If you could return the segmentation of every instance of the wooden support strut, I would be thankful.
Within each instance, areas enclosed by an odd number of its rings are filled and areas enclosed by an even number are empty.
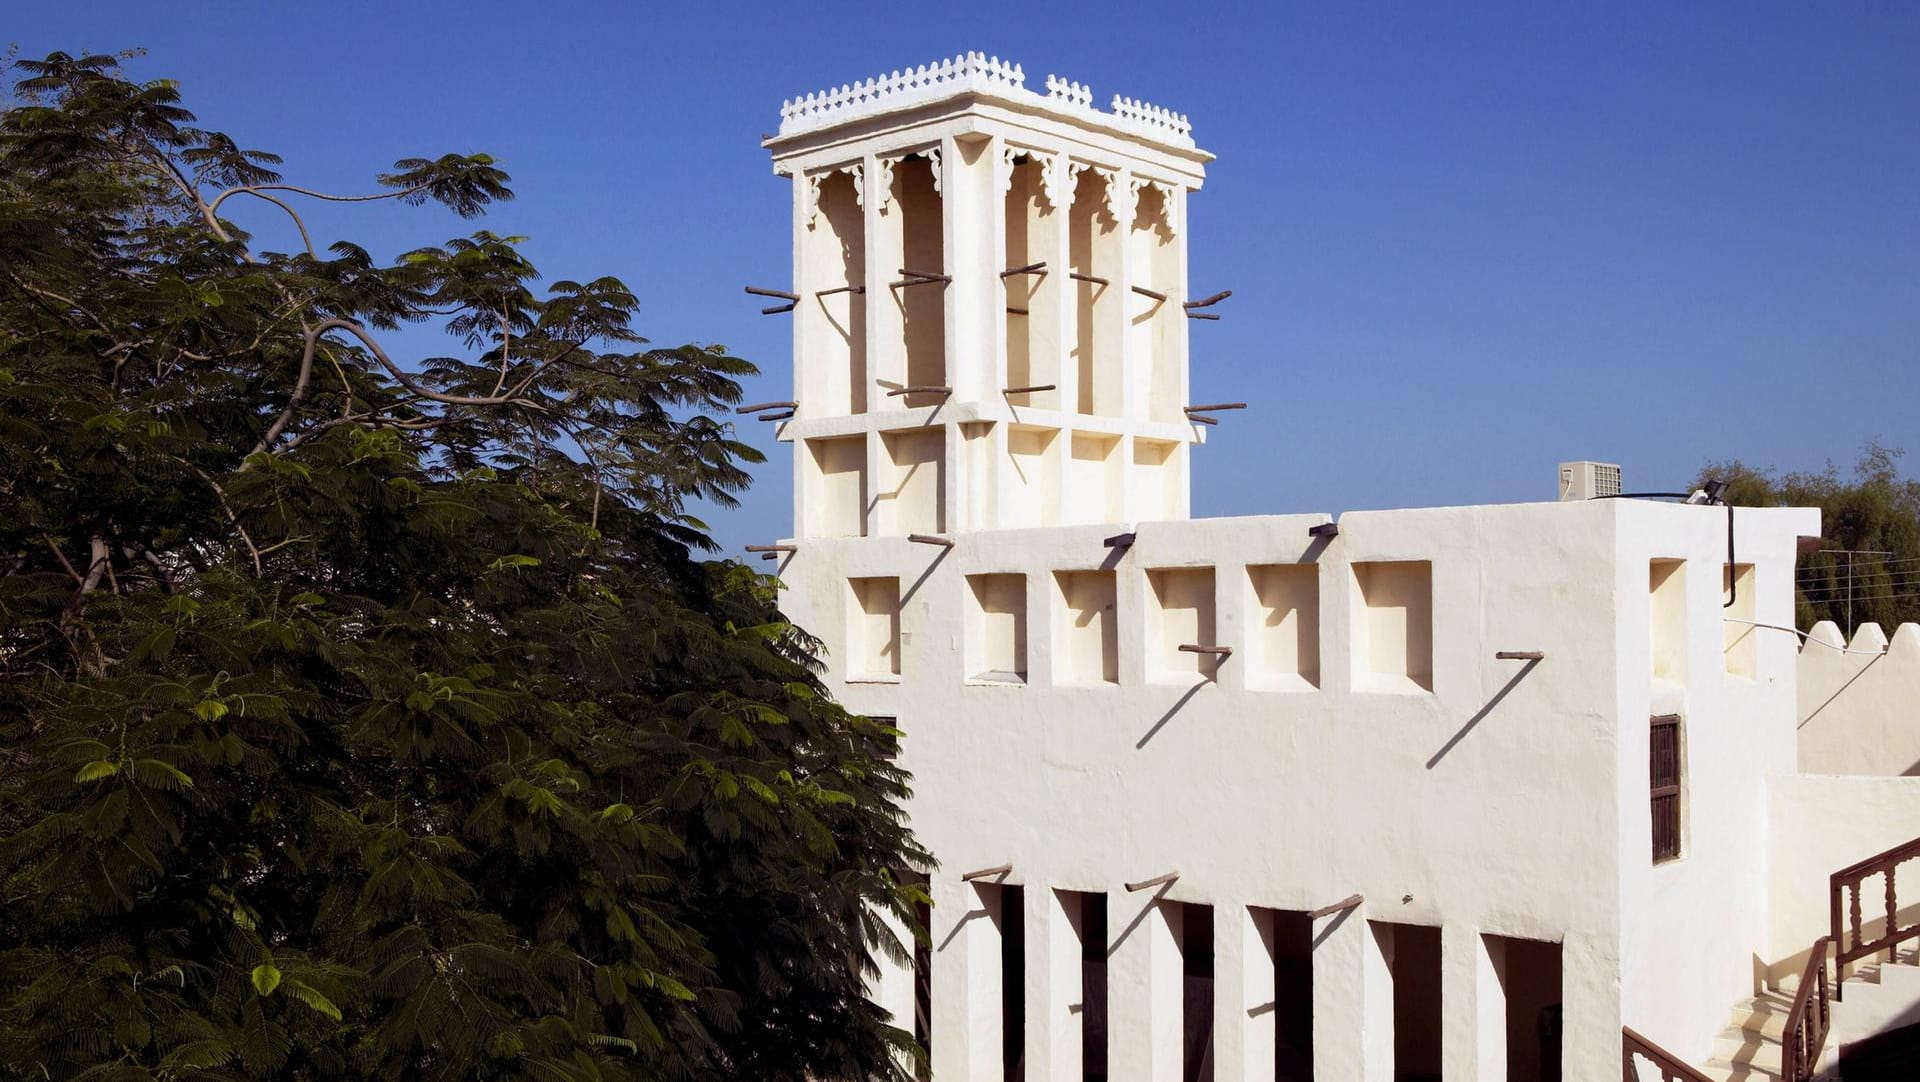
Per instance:
[[[1310,920],[1317,920],[1360,905],[1364,900],[1361,894],[1355,893],[1340,901],[1311,911],[1308,915]]]
[[[797,546],[790,544],[749,544],[744,546],[744,551],[758,553],[792,553],[798,551]]]
[[[797,409],[798,401],[780,401],[776,402],[767,402],[737,407],[735,410],[736,414],[760,413],[768,410],[785,409]]]
[[[1070,272],[1069,277],[1074,280],[1096,284],[1102,286],[1106,286],[1110,284],[1108,279],[1091,275],[1084,274],[1077,272]]]
[[[1041,261],[1023,266],[1009,269],[1000,272],[1000,277],[1004,279],[1009,277],[1028,274],[1045,274],[1047,265],[1045,261]]]
[[[1194,319],[1218,321],[1221,317],[1217,314],[1213,314],[1190,311],[1186,313],[1187,318]]]
[[[901,280],[890,283],[890,288],[899,288],[909,286],[935,283],[946,284],[951,282],[951,276],[940,273],[930,273],[901,267],[898,272],[903,276]]]
[[[1195,644],[1182,644],[1177,647],[1179,652],[1212,655],[1224,659],[1230,657],[1233,652],[1232,647],[1216,646],[1210,646]]]
[[[1185,413],[1191,415],[1197,413],[1206,413],[1229,410],[1248,409],[1248,404],[1244,402],[1230,402],[1228,403],[1219,403],[1192,405],[1183,407]]]
[[[1545,655],[1543,651],[1535,650],[1525,651],[1497,651],[1495,655],[1496,659],[1505,660],[1539,661],[1544,659]]]
[[[1052,384],[1037,385],[1003,388],[1003,395],[1009,395],[1022,394],[1056,390],[1058,385]]]
[[[790,419],[795,416],[795,410],[785,410],[785,411],[763,414],[755,419],[762,421],[775,422]]]
[[[866,288],[862,285],[844,285],[815,291],[815,297],[822,297],[845,292],[857,294],[864,294]]]
[[[955,546],[956,542],[950,538],[934,535],[913,533],[907,535],[907,540],[911,542],[939,546],[950,549]]]
[[[762,309],[762,314],[776,314],[790,311],[795,308],[800,297],[796,294],[788,291],[770,289],[752,286],[745,286],[745,292],[751,295],[763,296],[783,299],[789,302],[784,305],[778,305]]]
[[[953,394],[953,389],[949,386],[907,386],[887,391],[887,397],[895,397],[913,394],[937,394],[949,397]]]
[[[1183,308],[1190,310],[1209,307],[1231,296],[1232,290],[1224,290],[1207,297],[1195,300],[1191,300],[1183,303]],[[1205,317],[1209,319],[1218,317]]]
[[[1337,536],[1340,528],[1334,523],[1330,522],[1316,525],[1309,528],[1308,533],[1310,537],[1330,539]]]
[[[1176,881],[1180,876],[1179,870],[1173,870],[1154,877],[1136,882],[1125,882],[1125,887],[1128,892],[1136,892]]]
[[[1189,415],[1188,420],[1190,423],[1213,426],[1217,426],[1219,422],[1217,418],[1201,415]]]
[[[1127,532],[1105,538],[1102,543],[1104,547],[1113,548],[1131,547],[1137,538],[1137,532]]]
[[[964,873],[961,877],[963,881],[970,882],[986,878],[995,878],[1002,877],[1010,873],[1013,867],[1011,863],[1000,865]]]
[[[1148,297],[1158,302],[1162,302],[1166,301],[1168,295],[1139,285],[1132,285],[1130,288],[1132,292]]]

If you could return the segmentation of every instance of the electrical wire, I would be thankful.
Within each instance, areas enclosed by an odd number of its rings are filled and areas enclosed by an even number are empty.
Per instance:
[[[1822,640],[1814,639],[1807,633],[1791,627],[1725,617],[1723,621],[1759,628],[1790,632],[1806,642],[1815,643],[1845,654],[1868,655],[1881,656],[1885,651],[1875,650],[1856,650],[1845,647],[1836,647]]]

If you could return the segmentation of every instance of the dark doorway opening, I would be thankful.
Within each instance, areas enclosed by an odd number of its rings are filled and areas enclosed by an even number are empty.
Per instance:
[[[1183,975],[1182,1082],[1214,1082],[1213,1043],[1215,963],[1212,906],[1194,903],[1175,903],[1179,906],[1178,925]]]
[[[1015,884],[999,887],[997,919],[1000,932],[1001,959],[1002,1049],[1003,1075],[1005,1082],[1025,1082],[1025,1064],[1026,977],[1025,968],[1024,888]]]
[[[1505,1002],[1507,1082],[1559,1082],[1562,1077],[1561,1043],[1562,947],[1557,943],[1487,935],[1487,945]]]

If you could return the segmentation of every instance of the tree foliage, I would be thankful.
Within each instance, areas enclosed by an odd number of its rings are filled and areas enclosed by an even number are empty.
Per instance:
[[[472,217],[511,195],[501,166],[483,154],[404,159],[367,196],[330,196],[281,180],[276,157],[195,125],[172,82],[130,82],[110,57],[56,55],[24,64],[0,127],[0,1076],[27,1078],[779,1079],[897,1077],[902,1036],[860,994],[877,955],[902,953],[879,915],[911,921],[925,860],[900,821],[906,780],[886,757],[894,733],[828,702],[814,673],[815,643],[776,614],[772,581],[736,563],[696,559],[710,545],[687,502],[731,500],[755,455],[716,420],[752,366],[714,346],[652,347],[633,330],[636,298],[613,277],[541,285],[517,238],[482,231],[385,261],[344,240],[319,250],[297,208],[306,200],[392,199]],[[447,355],[394,360],[382,338],[403,325],[437,322],[452,335]],[[290,251],[268,251],[222,215],[239,200],[277,209]]]
[[[1822,551],[1802,555],[1797,566],[1796,620],[1803,630],[1822,620],[1831,620],[1848,633],[1861,622],[1876,622],[1889,632],[1900,622],[1920,622],[1920,481],[1900,476],[1899,461],[1904,451],[1871,441],[1865,445],[1848,479],[1830,462],[1823,471],[1780,474],[1736,461],[1707,465],[1698,483],[1710,477],[1730,482],[1725,498],[1735,505],[1817,507],[1822,510]]]

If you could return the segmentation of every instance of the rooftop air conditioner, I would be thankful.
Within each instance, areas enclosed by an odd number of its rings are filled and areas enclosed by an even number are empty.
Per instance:
[[[1591,461],[1573,461],[1559,464],[1559,500],[1574,501],[1621,495],[1622,491],[1621,466]]]

